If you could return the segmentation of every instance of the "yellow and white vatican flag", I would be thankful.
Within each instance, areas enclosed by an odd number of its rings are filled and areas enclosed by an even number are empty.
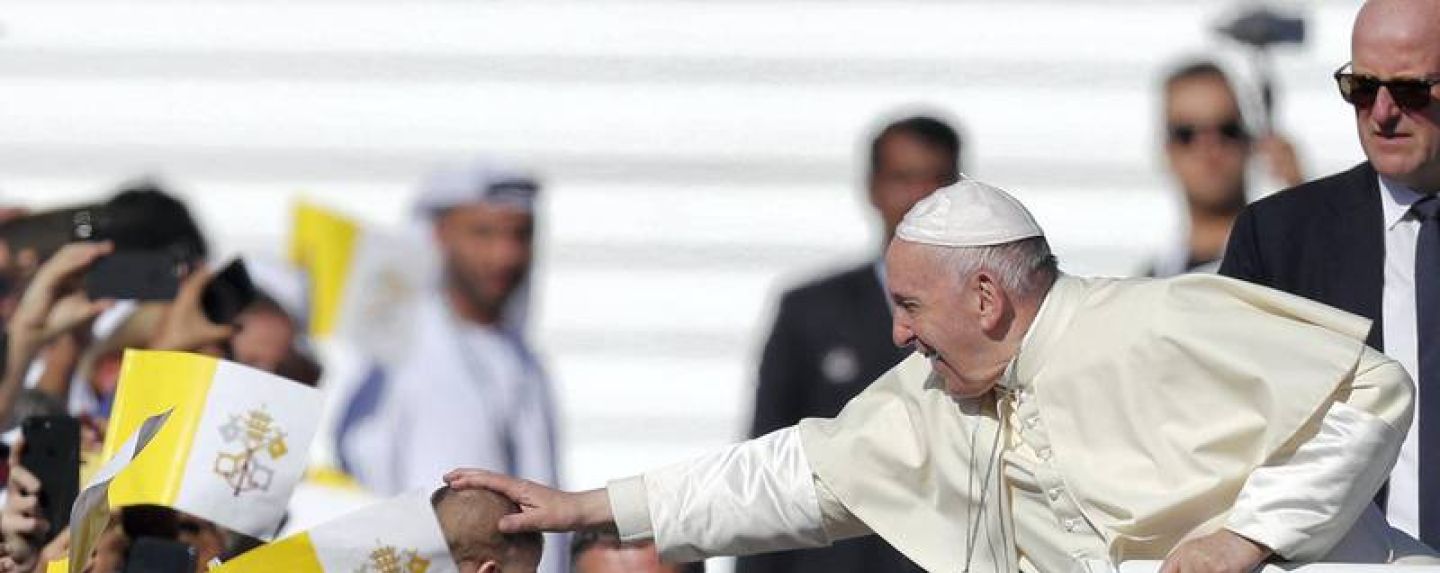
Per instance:
[[[317,339],[336,338],[353,344],[366,355],[387,360],[407,354],[415,314],[413,306],[428,289],[433,289],[438,276],[438,258],[432,245],[425,237],[365,225],[340,213],[311,204],[301,203],[295,207],[290,249],[291,261],[307,272],[310,300],[309,333]]]
[[[281,523],[291,494],[304,473],[321,406],[320,391],[250,367],[199,354],[129,350],[125,355],[103,455],[112,459],[155,415],[168,415],[134,458],[109,481],[106,496],[111,509],[137,505],[160,505],[188,513],[241,533],[262,539],[271,539]]]
[[[417,491],[377,503],[306,531],[254,549],[218,567],[211,567],[210,573],[265,573],[282,571],[290,573],[456,573],[458,569],[450,554],[442,531],[426,494]]]

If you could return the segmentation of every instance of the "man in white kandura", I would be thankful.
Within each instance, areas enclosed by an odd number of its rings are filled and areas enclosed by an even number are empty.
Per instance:
[[[614,525],[625,540],[653,538],[665,559],[678,560],[816,546],[858,535],[877,533],[915,562],[932,571],[1099,571],[1126,559],[1166,559],[1162,571],[1249,571],[1267,559],[1383,562],[1424,558],[1425,548],[1385,526],[1369,502],[1392,466],[1411,417],[1413,386],[1400,365],[1363,345],[1369,322],[1314,302],[1222,277],[1200,275],[1161,280],[1086,279],[1060,274],[1039,225],[1017,200],[993,186],[964,178],[922,200],[904,218],[886,255],[895,342],[918,351],[870,386],[833,419],[813,419],[696,459],[612,483],[605,489],[570,494],[481,470],[457,470],[446,477],[453,487],[485,487],[508,495],[524,508],[501,523],[504,530],[566,530]]]
[[[394,332],[395,340],[413,337],[413,342],[395,361],[376,360],[346,402],[337,430],[337,447],[343,467],[370,491],[386,496],[416,489],[433,489],[437,475],[457,465],[480,467],[553,485],[557,484],[556,413],[550,380],[533,351],[524,328],[526,287],[534,256],[533,242],[539,182],[526,173],[484,161],[469,166],[443,169],[432,175],[422,188],[415,211],[428,222],[441,257],[441,278],[438,287],[419,296],[413,311],[413,332]],[[549,535],[541,572],[568,572],[568,539]]]

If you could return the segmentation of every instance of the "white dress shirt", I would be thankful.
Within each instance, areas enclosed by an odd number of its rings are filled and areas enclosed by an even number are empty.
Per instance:
[[[1410,211],[1411,206],[1422,198],[1420,194],[1402,185],[1381,177],[1380,184],[1384,220],[1385,254],[1382,304],[1383,340],[1384,352],[1399,363],[1416,382],[1415,418],[1402,445],[1400,454],[1390,478],[1386,511],[1388,519],[1393,526],[1413,536],[1419,535],[1418,503],[1419,499],[1418,440],[1419,412],[1423,411],[1424,397],[1419,382],[1415,288],[1414,280],[1416,245],[1421,223]]]

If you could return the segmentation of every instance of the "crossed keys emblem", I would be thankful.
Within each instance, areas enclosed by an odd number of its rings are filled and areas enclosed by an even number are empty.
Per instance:
[[[248,491],[269,491],[275,470],[265,463],[266,454],[270,461],[278,460],[288,453],[284,431],[274,424],[274,420],[263,408],[258,410],[252,410],[241,416],[231,415],[229,421],[220,427],[219,432],[225,444],[239,449],[232,452],[219,452],[214,463],[214,472],[225,480],[236,497]]]
[[[386,545],[378,541],[379,547],[370,553],[370,562],[355,570],[355,573],[425,573],[430,565],[430,561],[419,556],[416,550],[397,550],[394,546]]]

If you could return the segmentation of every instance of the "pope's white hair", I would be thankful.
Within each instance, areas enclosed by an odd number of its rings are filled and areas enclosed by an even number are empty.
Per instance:
[[[933,252],[937,260],[962,283],[981,270],[990,272],[1011,296],[1025,298],[1036,297],[1042,294],[1054,281],[1058,274],[1057,261],[1044,237],[1039,236],[997,245],[978,247],[954,247],[923,245]]]

